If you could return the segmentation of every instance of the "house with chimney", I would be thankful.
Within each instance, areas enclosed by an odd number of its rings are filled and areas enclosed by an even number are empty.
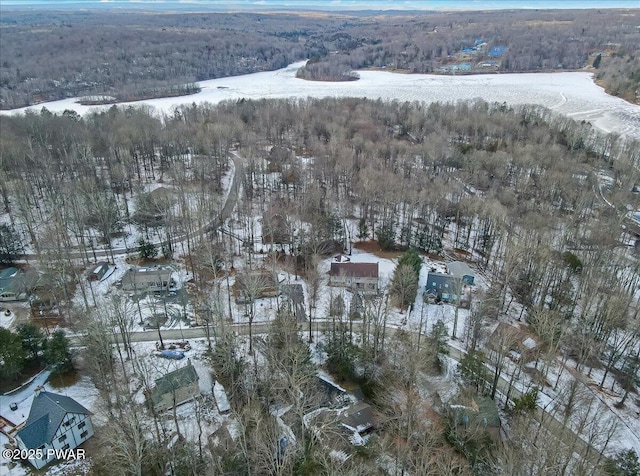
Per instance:
[[[15,438],[18,448],[22,450],[32,450],[33,456],[28,459],[29,463],[37,469],[41,469],[61,455],[67,450],[73,450],[93,436],[94,432],[90,416],[91,412],[72,398],[43,390],[43,387],[38,387],[32,403],[29,415],[23,427],[16,433]]]

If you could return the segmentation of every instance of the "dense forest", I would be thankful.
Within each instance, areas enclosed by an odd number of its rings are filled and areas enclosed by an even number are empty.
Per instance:
[[[334,318],[323,347],[330,371],[362,386],[365,396],[386,418],[379,437],[344,462],[327,457],[322,445],[334,438],[328,426],[312,437],[303,417],[315,406],[314,372],[308,344],[289,315],[279,312],[260,348],[261,358],[248,363],[239,352],[237,337],[224,326],[225,302],[214,274],[229,259],[249,267],[270,250],[237,250],[229,237],[201,226],[217,216],[223,176],[231,149],[243,157],[242,199],[233,221],[253,237],[254,217],[262,217],[267,233],[312,290],[318,281],[316,265],[328,244],[375,240],[384,251],[407,250],[437,257],[453,250],[468,255],[488,281],[477,297],[461,340],[467,354],[457,368],[464,388],[459,400],[466,403],[483,394],[496,399],[499,378],[518,383],[530,371],[540,386],[558,386],[562,373],[554,374],[559,359],[574,372],[604,371],[599,388],[610,385],[621,393],[620,406],[638,386],[640,339],[637,296],[640,275],[637,237],[621,225],[640,177],[640,145],[537,107],[473,102],[455,105],[372,101],[364,99],[242,101],[178,107],[173,114],[159,117],[144,108],[113,108],[81,117],[71,112],[55,116],[47,111],[0,118],[0,187],[3,208],[14,234],[63,287],[81,281],[67,253],[70,246],[82,250],[81,261],[90,261],[93,247],[108,249],[129,225],[148,235],[155,228],[167,243],[183,240],[188,246],[176,249],[221,317],[215,321],[216,345],[211,352],[211,371],[227,386],[242,440],[234,451],[212,445],[206,450],[188,441],[169,445],[159,428],[160,415],[148,412],[148,427],[140,419],[128,385],[130,368],[126,332],[114,324],[122,313],[117,302],[88,319],[89,311],[69,306],[68,321],[87,332],[85,364],[112,418],[99,436],[103,451],[94,458],[95,474],[164,474],[169,466],[182,474],[372,474],[380,465],[419,474],[547,474],[543,468],[554,467],[552,474],[615,474],[622,463],[603,456],[615,427],[599,418],[592,393],[580,391],[577,384],[560,393],[554,419],[534,418],[538,390],[504,405],[510,440],[496,446],[480,425],[461,430],[443,403],[420,394],[426,376],[439,374],[446,351],[436,327],[428,336],[386,332],[387,309],[383,297],[366,306],[358,327],[332,308],[315,311]],[[541,344],[533,368],[508,364],[513,342],[507,334],[486,331],[509,314],[527,324]],[[281,457],[272,456],[279,430],[270,415],[273,402],[292,406],[286,421],[300,443]],[[170,204],[155,197],[144,186],[159,180],[173,191]],[[385,292],[402,302],[407,284],[396,277]],[[110,341],[115,333],[125,344],[116,360]],[[357,223],[357,236],[351,235],[347,223]],[[587,432],[585,445],[575,434]],[[401,258],[410,269],[413,257]]]
[[[86,101],[120,101],[188,93],[196,90],[195,81],[279,68],[301,59],[314,60],[300,75],[305,78],[323,80],[354,80],[351,70],[361,68],[381,68],[420,73],[438,73],[460,67],[466,72],[573,70],[597,66],[601,80],[613,94],[635,102],[640,78],[638,52],[638,12],[634,10],[439,12],[333,14],[329,13],[273,13],[267,14],[201,13],[73,12],[17,12],[5,10],[0,21],[2,44],[2,60],[0,66],[0,108],[8,109],[66,97],[87,96]]]

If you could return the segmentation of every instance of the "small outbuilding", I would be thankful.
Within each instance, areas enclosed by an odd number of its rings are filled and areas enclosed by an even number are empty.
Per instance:
[[[467,263],[460,261],[455,261],[448,264],[447,267],[448,273],[462,280],[463,283],[467,285],[474,285],[475,275],[474,271],[471,269]]]
[[[104,262],[101,262],[96,264],[96,265],[92,270],[88,277],[89,281],[98,281],[102,280],[108,271],[109,267],[108,263]]]
[[[231,409],[226,392],[224,386],[220,382],[216,381],[213,387],[213,392],[217,407],[220,414],[224,414],[229,413]]]

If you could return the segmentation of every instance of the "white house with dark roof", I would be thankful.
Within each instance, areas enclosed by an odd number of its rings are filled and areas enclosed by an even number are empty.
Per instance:
[[[18,448],[26,450],[40,450],[41,458],[34,457],[27,460],[38,470],[57,458],[55,452],[50,450],[73,450],[91,437],[94,433],[90,417],[91,412],[71,398],[50,392],[40,390],[33,400],[28,418],[23,427],[16,433],[15,438]]]

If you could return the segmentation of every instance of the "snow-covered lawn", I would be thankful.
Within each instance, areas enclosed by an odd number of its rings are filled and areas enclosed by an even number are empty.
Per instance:
[[[144,403],[145,397],[140,386],[141,382],[140,378],[134,375],[144,368],[145,377],[153,387],[155,379],[159,378],[170,372],[186,366],[189,358],[199,377],[199,388],[202,394],[210,394],[212,390],[211,370],[203,355],[207,349],[207,343],[205,339],[189,340],[191,350],[184,350],[185,358],[178,360],[168,359],[155,355],[156,350],[155,342],[139,342],[132,345],[136,361],[136,368],[128,361],[127,370],[131,376],[131,390],[136,390],[135,399],[138,403]],[[172,341],[166,339],[165,346],[169,345]]]
[[[219,427],[229,417],[219,414],[212,398],[212,382],[210,368],[203,355],[208,347],[205,339],[190,340],[191,349],[185,352],[185,358],[181,360],[166,359],[154,355],[155,342],[135,343],[133,347],[138,364],[136,369],[143,369],[152,386],[155,379],[187,364],[189,358],[199,377],[199,388],[203,397],[200,402],[191,401],[179,406],[177,412],[177,417],[180,430],[184,437],[192,441],[197,441],[200,435],[200,429],[194,416],[196,411],[200,412],[203,431],[202,443],[206,445],[206,438]],[[51,373],[45,371],[35,377],[31,382],[12,394],[0,396],[0,414],[18,426],[27,419],[36,387],[43,384],[46,390],[73,398],[93,413],[92,419],[99,432],[99,426],[106,423],[106,415],[102,413],[98,391],[88,376],[81,376],[78,381],[68,387],[57,387],[55,377],[51,377],[53,382],[46,382]],[[127,367],[130,377],[130,388],[136,391],[135,400],[139,403],[144,403],[144,396],[140,387],[140,379],[129,360]],[[26,467],[19,465],[10,468],[7,460],[3,458],[0,461],[0,475],[21,475],[30,474]],[[51,476],[63,474],[65,470],[72,469],[68,465],[58,464],[48,468],[45,473]],[[176,430],[172,414],[162,420],[166,430],[171,434]],[[0,447],[9,442],[5,435],[0,434]],[[16,402],[19,408],[14,411],[10,410],[10,404]]]

